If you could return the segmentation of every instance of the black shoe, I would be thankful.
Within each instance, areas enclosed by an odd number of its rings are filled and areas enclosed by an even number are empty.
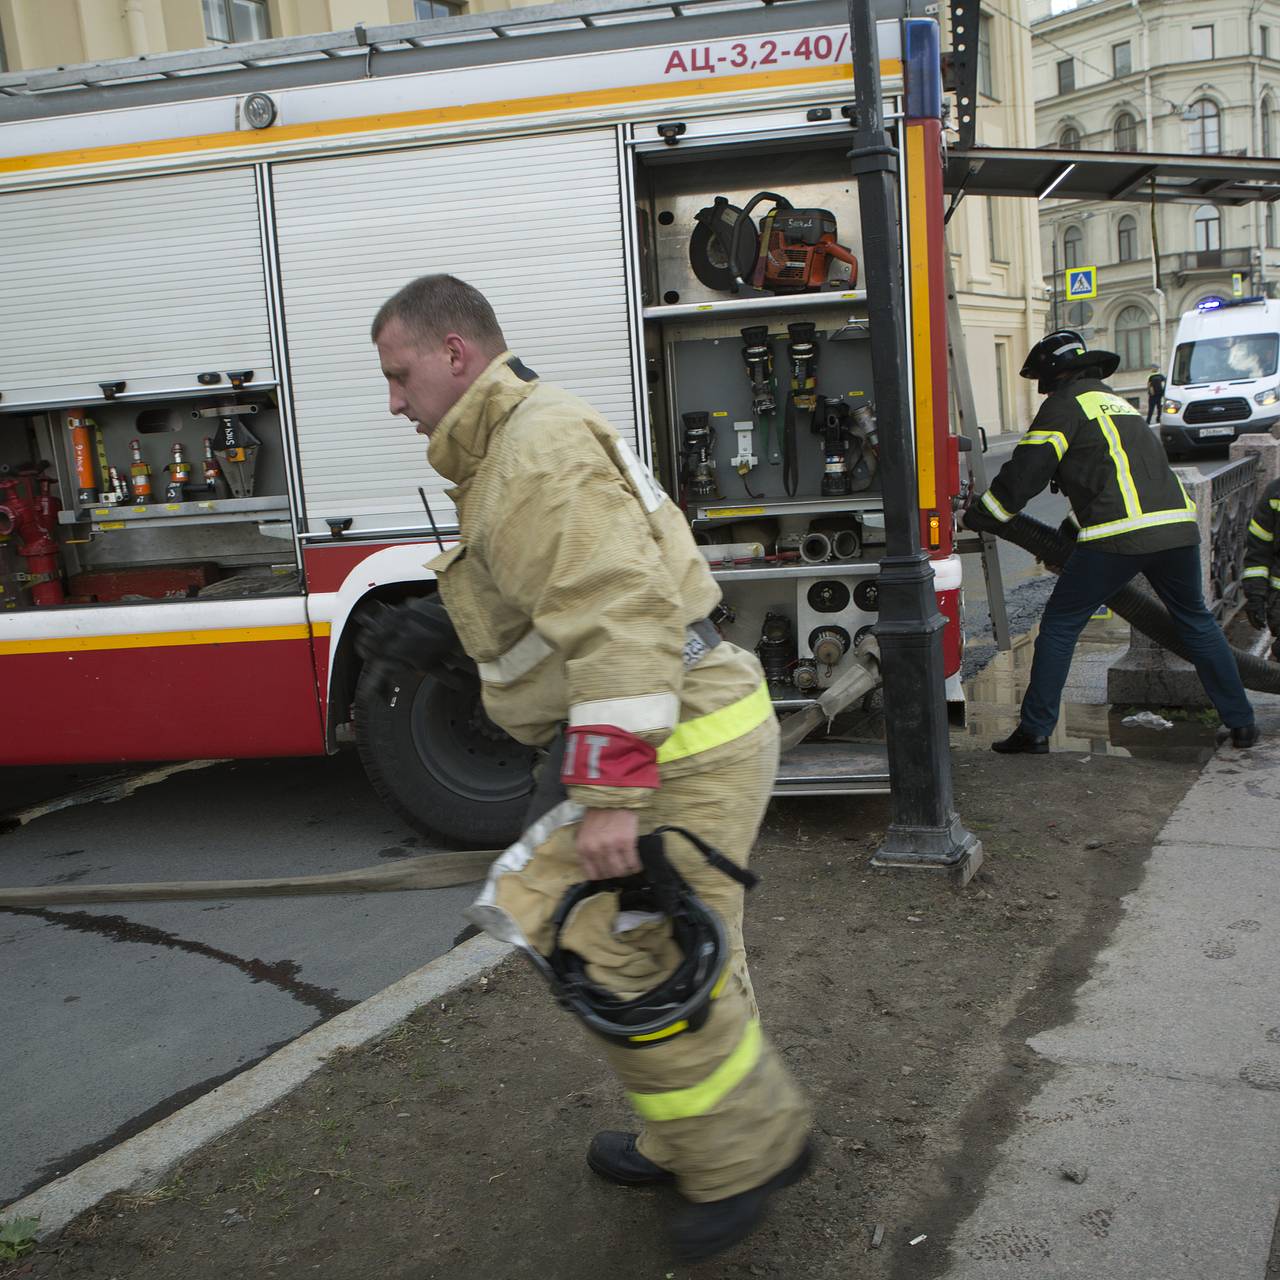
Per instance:
[[[594,1135],[587,1154],[587,1163],[596,1174],[620,1185],[648,1185],[672,1181],[674,1174],[646,1158],[636,1147],[637,1134],[618,1131],[602,1131]]]
[[[1007,738],[992,744],[992,750],[1004,754],[1021,753],[1044,754],[1049,752],[1048,738],[1046,736],[1033,734],[1020,725]]]
[[[708,1258],[738,1243],[760,1224],[763,1219],[769,1197],[772,1193],[796,1182],[807,1172],[812,1158],[812,1145],[807,1143],[795,1161],[762,1185],[722,1200],[686,1205],[673,1224],[673,1247],[678,1258],[686,1263]]]
[[[1237,749],[1247,749],[1253,747],[1259,740],[1260,735],[1255,722],[1244,726],[1238,726],[1229,729],[1225,726],[1220,726],[1216,735],[1217,743],[1222,744],[1230,740],[1232,746]]]

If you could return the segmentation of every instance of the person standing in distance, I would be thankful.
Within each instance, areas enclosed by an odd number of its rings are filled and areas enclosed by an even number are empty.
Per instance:
[[[1069,499],[1078,529],[1075,547],[1060,575],[1042,617],[1018,728],[992,748],[1000,753],[1047,752],[1077,639],[1095,610],[1137,574],[1144,574],[1168,611],[1223,722],[1223,732],[1238,749],[1252,747],[1258,738],[1253,712],[1225,637],[1203,601],[1196,509],[1167,460],[1162,447],[1137,411],[1102,381],[1119,367],[1119,356],[1105,350],[1089,350],[1078,332],[1060,329],[1033,346],[1020,372],[1046,397],[1034,421],[988,489],[969,504],[962,522],[973,531],[997,533],[1052,479]]]
[[[1156,366],[1152,366],[1151,373],[1147,381],[1147,394],[1148,398],[1146,418],[1147,424],[1151,425],[1153,421],[1158,423],[1166,385],[1165,377]]]
[[[394,415],[406,417],[429,440],[428,461],[451,484],[460,527],[458,544],[429,562],[458,640],[478,668],[486,712],[521,743],[547,746],[565,729],[559,793],[548,802],[542,779],[526,833],[496,864],[478,906],[545,956],[553,933],[552,917],[571,885],[639,873],[637,836],[667,824],[688,829],[745,866],[772,791],[778,761],[778,727],[756,656],[722,640],[708,619],[721,595],[681,513],[611,426],[583,400],[540,381],[510,352],[491,305],[478,290],[449,275],[413,280],[383,305],[371,326]],[[686,1261],[712,1256],[756,1227],[773,1192],[802,1177],[810,1160],[807,1102],[760,1027],[742,939],[743,888],[706,864],[682,836],[666,835],[668,855],[699,898],[721,917],[730,961],[703,1023],[636,1048],[599,1040],[643,1125],[642,1133],[600,1132],[586,1156],[595,1173],[624,1185],[674,1181],[686,1202],[672,1224],[676,1252]],[[650,921],[615,930],[616,912],[589,914],[585,906],[565,924],[594,981],[630,1000],[669,973],[671,936]],[[438,615],[422,630],[421,670],[451,643]],[[405,637],[386,634],[386,648],[395,652]]]

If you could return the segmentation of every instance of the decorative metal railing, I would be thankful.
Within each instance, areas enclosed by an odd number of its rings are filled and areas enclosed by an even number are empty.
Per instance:
[[[1211,479],[1210,550],[1206,588],[1206,603],[1220,622],[1225,622],[1237,611],[1243,600],[1241,580],[1248,528],[1257,496],[1258,456],[1250,455],[1235,460],[1214,473]]]

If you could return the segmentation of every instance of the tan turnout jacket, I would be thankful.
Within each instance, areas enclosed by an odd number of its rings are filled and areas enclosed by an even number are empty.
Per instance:
[[[450,480],[460,522],[460,543],[429,562],[465,650],[479,665],[486,711],[496,723],[525,744],[546,744],[561,724],[596,727],[594,742],[617,740],[643,753],[656,748],[657,777],[674,777],[708,766],[731,744],[773,714],[756,657],[725,642],[685,669],[686,626],[706,617],[721,595],[682,515],[611,426],[584,401],[561,389],[516,375],[506,352],[494,360],[432,433],[427,457],[436,471]],[[609,784],[611,773],[586,783],[593,761],[583,749],[568,794],[586,807],[642,808],[653,787]]]

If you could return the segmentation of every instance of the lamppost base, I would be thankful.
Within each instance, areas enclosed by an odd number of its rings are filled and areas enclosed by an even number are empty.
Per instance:
[[[981,841],[962,826],[957,815],[947,827],[913,827],[891,826],[887,833],[885,842],[871,859],[871,866],[879,868],[904,868],[945,873],[957,887],[965,886],[982,865],[983,853]]]

